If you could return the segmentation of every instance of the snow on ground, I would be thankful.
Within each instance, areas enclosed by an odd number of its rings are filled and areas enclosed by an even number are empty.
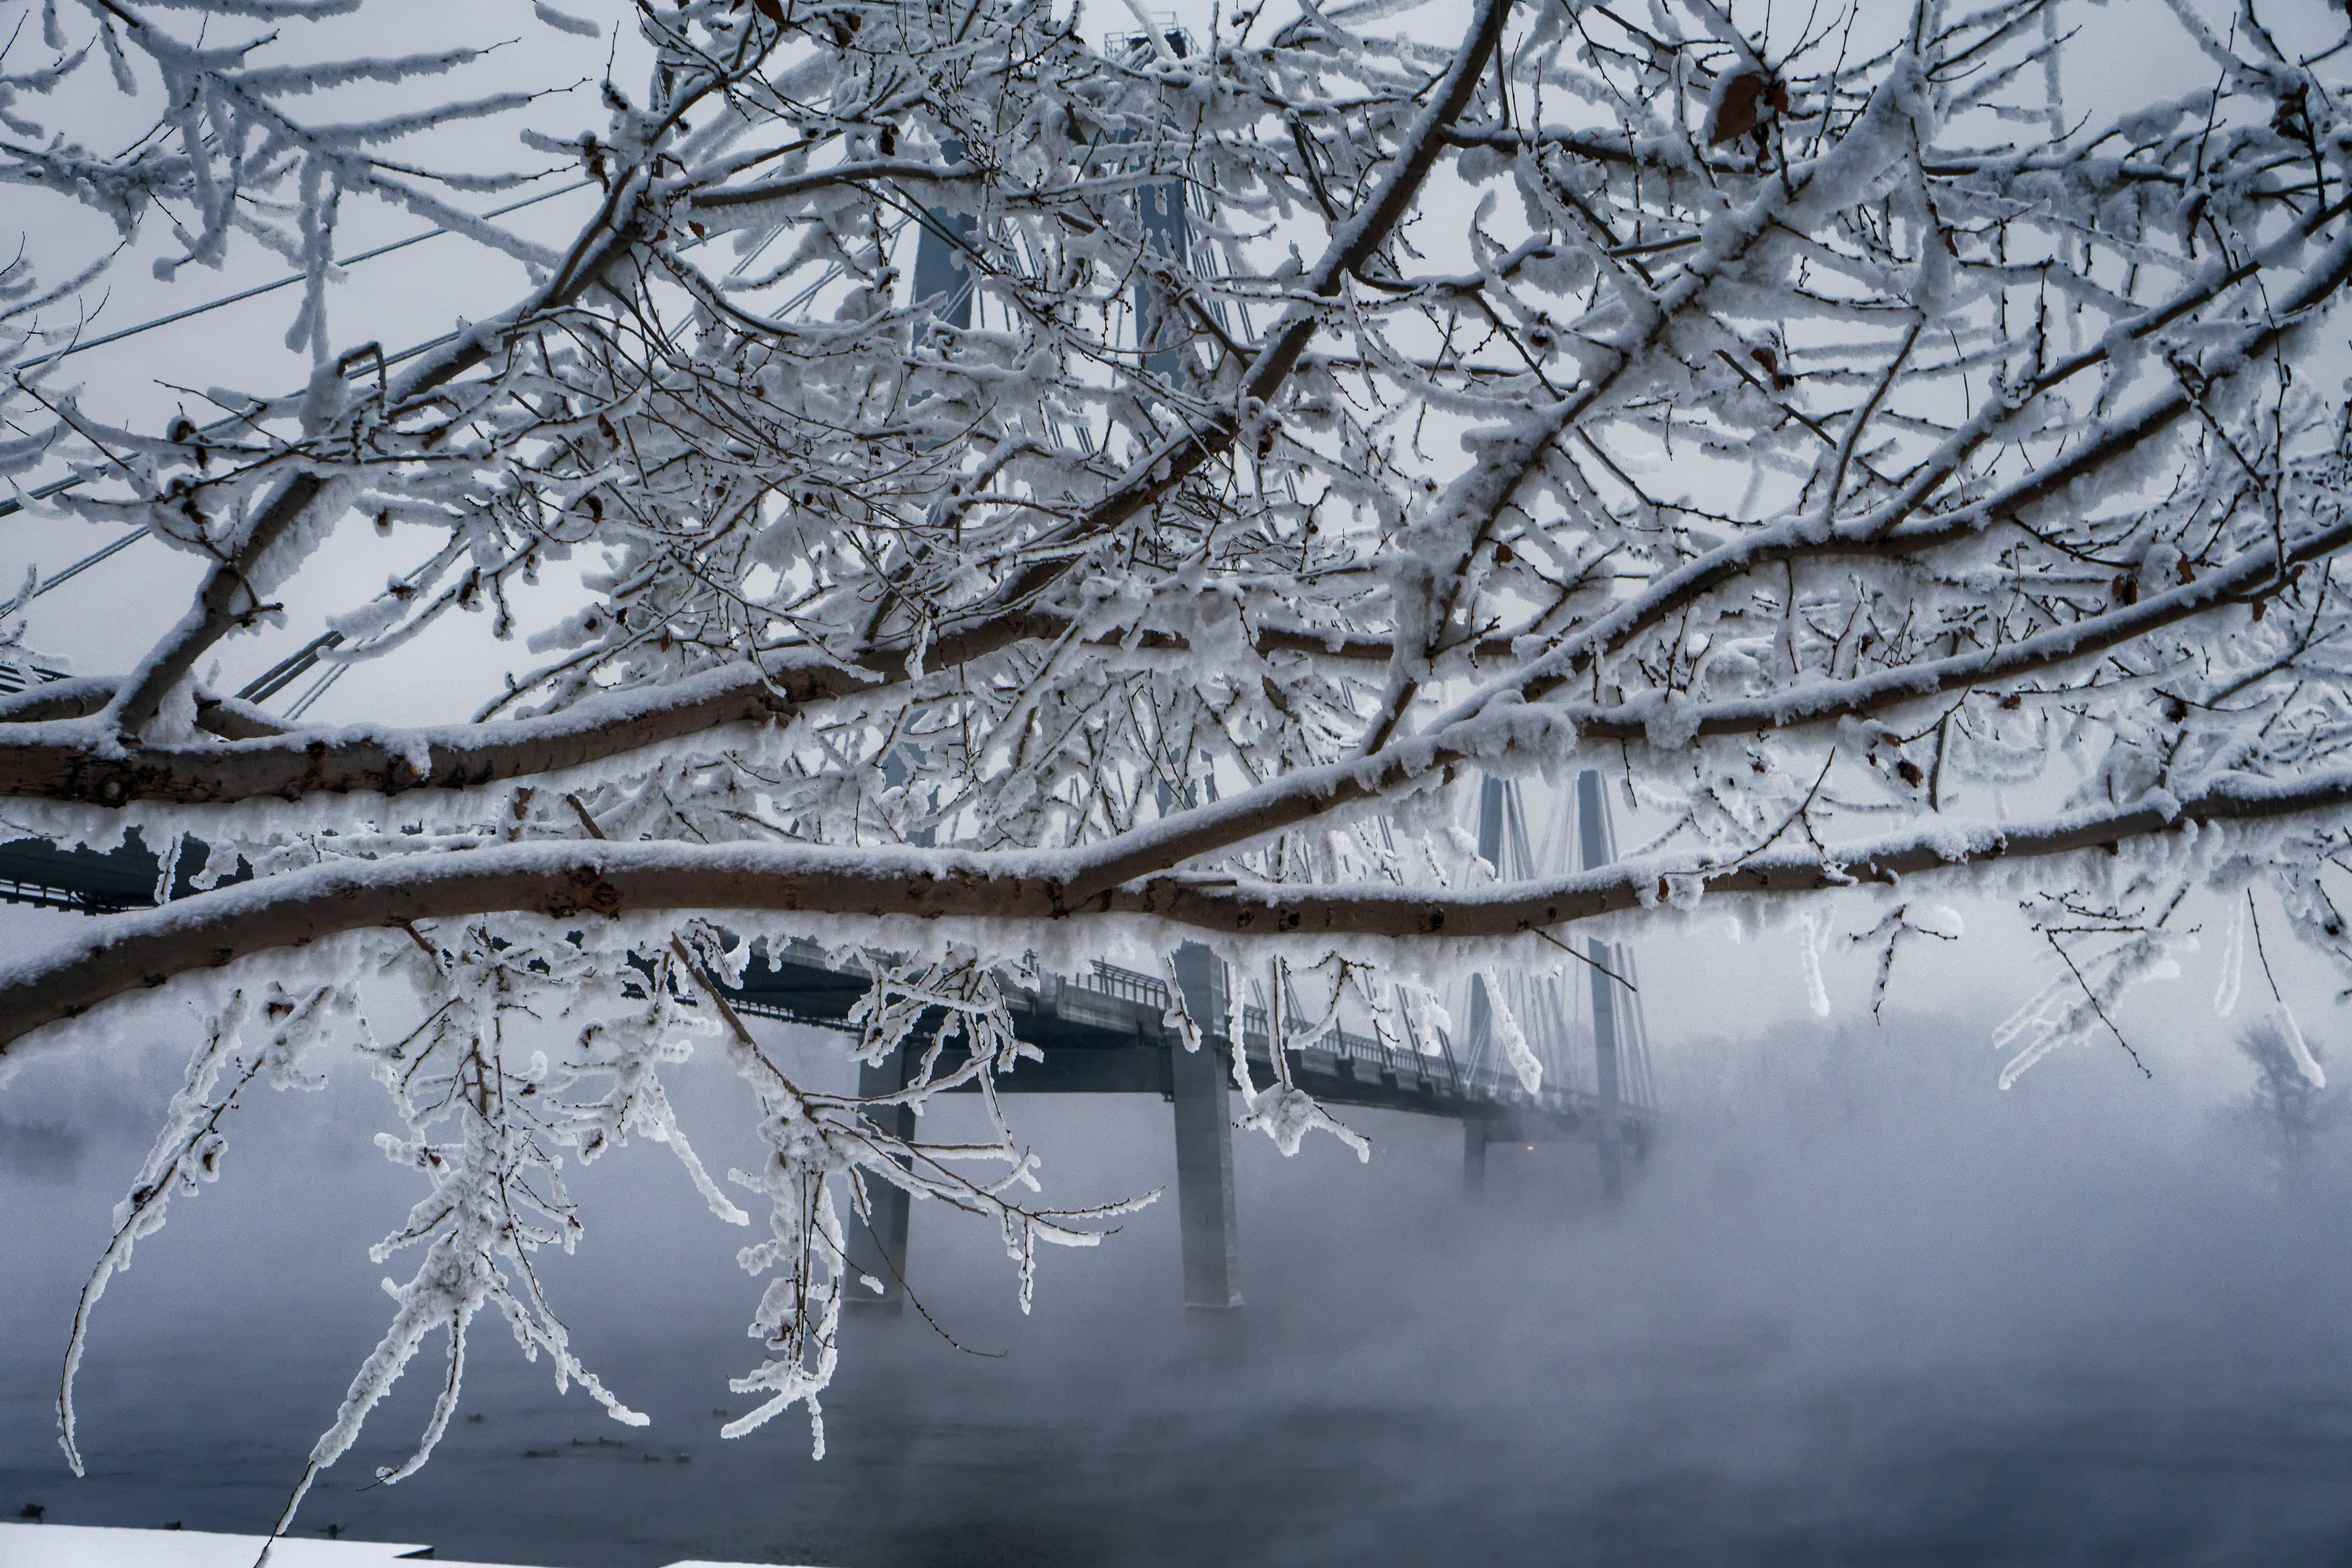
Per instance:
[[[251,1568],[265,1544],[261,1537],[205,1532],[16,1523],[0,1525],[0,1568]],[[501,1565],[455,1563],[435,1557],[431,1547],[420,1544],[287,1539],[279,1541],[270,1552],[270,1568],[374,1568],[401,1560],[432,1560],[441,1568],[498,1568]],[[673,1563],[668,1568],[751,1568],[750,1564],[730,1564],[698,1560]]]

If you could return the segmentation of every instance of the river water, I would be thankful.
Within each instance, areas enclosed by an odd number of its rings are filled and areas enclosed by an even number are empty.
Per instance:
[[[734,1443],[715,1429],[747,1405],[724,1382],[757,1358],[743,1331],[757,1290],[731,1261],[743,1235],[712,1221],[664,1150],[633,1146],[576,1175],[589,1237],[544,1272],[586,1361],[654,1424],[627,1429],[523,1361],[496,1324],[477,1330],[463,1418],[420,1475],[392,1488],[362,1485],[414,1439],[442,1363],[437,1341],[305,1510],[303,1528],[433,1543],[444,1556],[594,1568],[648,1568],[683,1556],[818,1564],[2106,1563],[2341,1563],[2352,1556],[2352,1168],[2332,1140],[2284,1170],[2214,1092],[2079,1052],[1999,1094],[1979,1032],[1919,1021],[1677,1049],[1660,1068],[1674,1125],[1621,1207],[1597,1200],[1587,1150],[1496,1150],[1486,1202],[1465,1202],[1453,1124],[1370,1114],[1378,1157],[1365,1167],[1328,1141],[1285,1163],[1259,1138],[1237,1144],[1245,1310],[1237,1324],[1185,1321],[1171,1194],[1093,1253],[1050,1253],[1026,1320],[993,1235],[919,1206],[911,1274],[960,1351],[915,1318],[851,1322],[821,1463],[797,1415]],[[51,1521],[263,1530],[388,1311],[364,1248],[404,1214],[412,1188],[367,1142],[383,1120],[377,1090],[355,1072],[316,1095],[268,1096],[240,1116],[221,1181],[181,1205],[102,1303],[81,1390],[88,1479],[71,1479],[54,1444],[51,1397],[74,1296],[177,1071],[170,1047],[36,1061],[0,1091],[0,1516],[38,1503]],[[1104,1199],[1173,1182],[1168,1108],[1153,1099],[1015,1101],[1055,1198]],[[714,1063],[682,1069],[676,1098],[713,1167],[749,1162],[741,1096]]]

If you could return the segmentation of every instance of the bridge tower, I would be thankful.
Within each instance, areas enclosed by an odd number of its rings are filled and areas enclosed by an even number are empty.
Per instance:
[[[1602,1191],[1612,1203],[1622,1197],[1629,1121],[1646,1127],[1656,1115],[1647,1061],[1647,1042],[1631,945],[1591,938],[1573,950],[1585,963],[1566,986],[1524,982],[1510,1004],[1549,1075],[1559,1075],[1574,1085],[1581,1077],[1582,1037],[1570,1013],[1580,994],[1590,1020],[1591,1079],[1589,1094]],[[1617,858],[1613,816],[1600,772],[1584,769],[1563,804],[1562,819],[1549,846],[1553,865],[1538,866],[1539,849],[1528,835],[1521,789],[1517,781],[1488,774],[1481,782],[1476,841],[1479,854],[1506,879],[1519,880],[1566,868],[1595,870]],[[1485,974],[1471,975],[1466,1070],[1475,1078],[1494,1053],[1496,1006]],[[1487,1146],[1512,1139],[1507,1121],[1499,1115],[1463,1119],[1465,1189],[1475,1195],[1484,1190]]]

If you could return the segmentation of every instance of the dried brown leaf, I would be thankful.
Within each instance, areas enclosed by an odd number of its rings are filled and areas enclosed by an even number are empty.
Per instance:
[[[1748,134],[1757,127],[1769,91],[1775,87],[1762,73],[1748,71],[1732,79],[1726,87],[1706,137],[1710,145],[1720,146]]]

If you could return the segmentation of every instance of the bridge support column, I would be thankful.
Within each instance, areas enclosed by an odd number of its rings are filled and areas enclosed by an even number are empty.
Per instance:
[[[1507,875],[1503,853],[1507,806],[1506,782],[1498,775],[1487,774],[1481,781],[1477,823],[1477,852],[1500,875]],[[1464,1191],[1474,1202],[1484,1197],[1486,1173],[1488,1126],[1485,1119],[1473,1116],[1464,1120]],[[1491,1038],[1494,1013],[1484,973],[1474,973],[1470,977],[1469,1039],[1483,1044]]]
[[[1601,1183],[1606,1198],[1613,1202],[1622,1196],[1623,1136],[1620,1085],[1621,1028],[1619,985],[1610,975],[1623,973],[1622,957],[1614,945],[1594,938],[1587,949],[1594,970],[1591,975],[1596,1060],[1595,1081],[1601,1121],[1599,1143]],[[1589,871],[1608,864],[1612,857],[1600,773],[1588,769],[1578,776],[1578,797],[1581,866]]]
[[[1589,950],[1596,973],[1591,976],[1594,996],[1593,1013],[1596,1053],[1596,1088],[1601,1121],[1599,1144],[1601,1175],[1605,1197],[1613,1203],[1622,1195],[1623,1126],[1621,1110],[1619,1011],[1616,983],[1599,971],[1620,972],[1622,959],[1613,944],[1593,939]]]
[[[1201,1049],[1188,1053],[1179,1042],[1171,1045],[1171,1068],[1185,1297],[1188,1310],[1228,1311],[1243,1306],[1238,1279],[1237,1227],[1227,1053],[1231,1022],[1226,965],[1203,945],[1188,942],[1176,952],[1174,965],[1187,1009],[1203,1035]]]
[[[869,1223],[863,1223],[853,1214],[844,1214],[847,1257],[854,1273],[871,1276],[884,1283],[885,1293],[877,1297],[853,1277],[845,1294],[847,1303],[865,1311],[896,1316],[903,1311],[907,1274],[910,1199],[907,1191],[868,1173],[864,1178],[872,1213]],[[891,1094],[903,1087],[908,1064],[905,1047],[890,1054],[879,1066],[861,1065],[858,1091],[863,1098]],[[873,1108],[865,1114],[883,1131],[910,1142],[915,1136],[917,1117],[910,1105]]]

